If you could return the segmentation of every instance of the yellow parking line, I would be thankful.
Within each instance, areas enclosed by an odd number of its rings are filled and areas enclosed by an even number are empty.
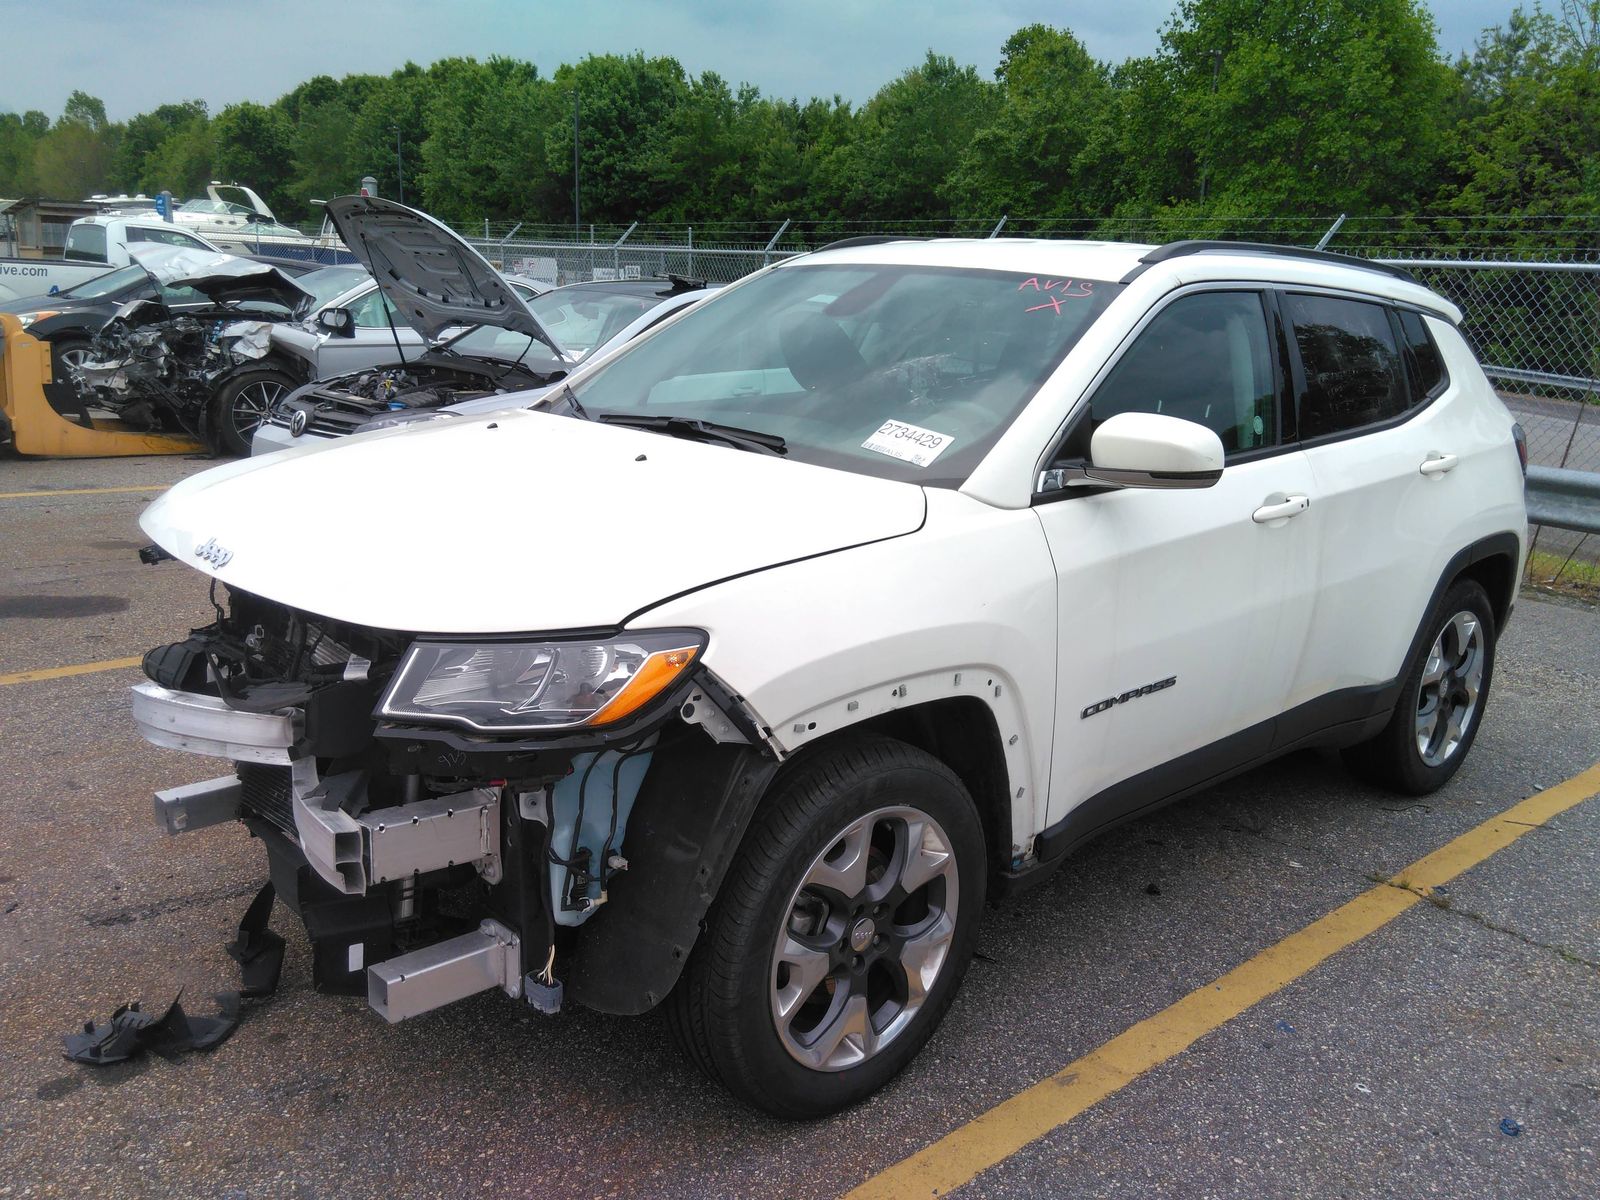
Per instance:
[[[143,657],[131,657],[84,664],[41,669],[0,675],[0,686],[4,686],[80,675],[139,666]]]
[[[1048,1078],[991,1109],[926,1148],[873,1177],[848,1194],[847,1200],[945,1195],[1069,1121],[1155,1067],[1171,1059],[1205,1035],[1307,973],[1336,953],[1383,927],[1434,889],[1481,863],[1531,830],[1600,792],[1600,765],[1515,805],[1460,836],[1380,884],[1113,1039]]]
[[[43,498],[62,496],[97,494],[132,493],[155,491],[164,491],[174,485],[170,483],[120,487],[70,489],[45,489],[0,493],[0,499]]]

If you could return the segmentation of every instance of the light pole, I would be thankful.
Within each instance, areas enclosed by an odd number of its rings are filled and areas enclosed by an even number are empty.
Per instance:
[[[574,174],[574,240],[581,240],[581,202],[580,145],[580,132],[579,119],[580,103],[578,90],[574,89],[573,96],[573,152]]]
[[[397,170],[397,197],[400,203],[404,203],[403,163],[401,133],[401,127],[397,124],[393,126],[396,140]]]

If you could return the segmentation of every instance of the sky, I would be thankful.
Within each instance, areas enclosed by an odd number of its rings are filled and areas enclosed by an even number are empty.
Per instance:
[[[200,97],[213,112],[242,99],[269,102],[315,74],[388,73],[409,59],[423,65],[444,57],[504,55],[533,61],[543,74],[595,52],[675,56],[692,75],[708,70],[781,98],[840,95],[858,104],[933,50],[992,75],[1002,43],[1019,27],[1038,22],[1071,29],[1097,58],[1114,62],[1153,51],[1176,0],[695,0],[205,0],[48,0],[0,0],[0,111],[40,110],[55,118],[74,88],[101,97],[112,120],[123,120],[162,103]],[[1482,28],[1503,22],[1517,0],[1429,0],[1448,56],[1469,50]]]

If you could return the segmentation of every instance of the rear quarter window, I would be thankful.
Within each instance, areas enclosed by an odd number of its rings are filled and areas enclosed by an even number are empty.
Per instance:
[[[63,255],[68,260],[101,263],[107,263],[107,244],[106,231],[103,225],[72,225],[67,234]]]
[[[1406,352],[1407,366],[1410,371],[1416,400],[1420,402],[1437,397],[1448,385],[1448,376],[1438,347],[1427,328],[1425,320],[1417,312],[1403,311],[1398,314]]]

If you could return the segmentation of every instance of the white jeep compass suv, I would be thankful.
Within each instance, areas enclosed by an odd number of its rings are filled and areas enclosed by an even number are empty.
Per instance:
[[[1460,767],[1484,718],[1498,634],[1515,599],[1527,531],[1515,428],[1458,331],[1459,311],[1400,271],[1328,254],[1248,245],[859,239],[764,269],[676,317],[528,408],[417,424],[224,465],[174,486],[141,519],[162,550],[212,578],[216,622],[148,655],[133,711],[149,741],[229,761],[219,779],[158,794],[158,816],[172,832],[238,818],[264,843],[276,893],[305,919],[319,988],[361,991],[394,1021],[490,987],[549,1012],[565,1002],[623,1014],[663,1005],[694,1061],[752,1104],[794,1118],[848,1106],[890,1080],[932,1035],[965,972],[987,898],[1061,864],[1088,837],[1236,772],[1300,747],[1337,747],[1363,776],[1412,794],[1439,788]],[[432,295],[465,296],[484,263],[463,245],[433,255]]]

